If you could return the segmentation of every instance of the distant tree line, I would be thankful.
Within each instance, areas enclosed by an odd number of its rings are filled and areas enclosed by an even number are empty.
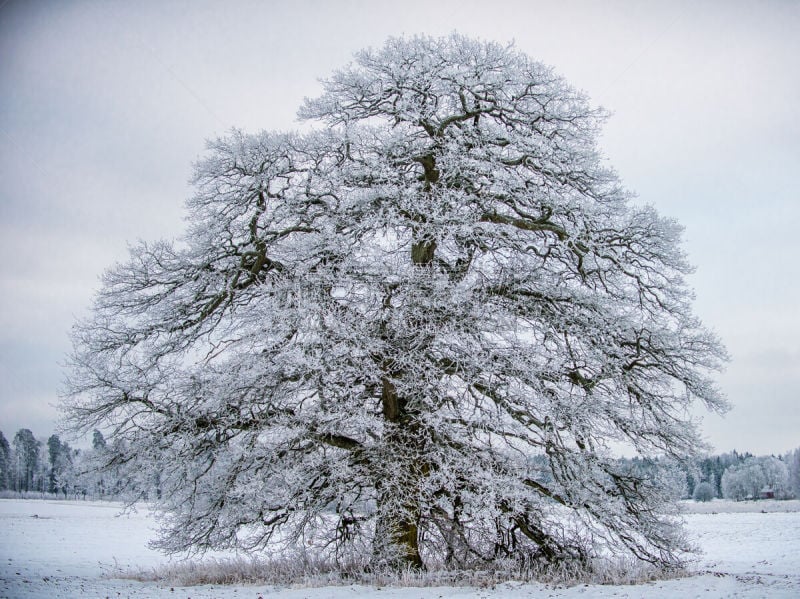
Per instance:
[[[58,435],[52,435],[44,442],[37,440],[31,430],[23,428],[15,434],[11,444],[0,430],[0,492],[37,493],[62,496],[66,498],[116,499],[123,498],[148,498],[159,493],[158,476],[143,479],[123,462],[118,459],[122,448],[113,443],[109,446],[100,430],[93,432],[91,449],[77,449],[62,441]]]
[[[62,442],[57,435],[52,435],[45,444],[38,440],[29,429],[22,428],[16,433],[10,443],[0,430],[0,490],[9,490],[23,492],[44,492],[55,493],[60,492],[64,476],[72,467],[75,451],[67,444]]]
[[[692,498],[698,501],[709,501],[715,498],[722,498],[736,501],[766,499],[783,499],[800,498],[800,447],[781,456],[755,456],[749,452],[741,453],[734,451],[706,457],[691,463],[679,463],[665,459],[624,458],[620,460],[633,472],[639,473],[648,472],[663,485],[670,488],[674,497],[685,499]]]
[[[705,458],[699,461],[694,465],[684,468],[687,484],[688,496],[700,501],[708,501],[714,498],[723,498],[737,501],[763,499],[787,499],[800,497],[800,447],[781,456],[756,456],[747,452],[741,454],[735,451]]]
[[[100,431],[93,432],[91,449],[74,449],[54,434],[42,444],[29,429],[19,429],[10,444],[0,430],[0,491],[46,493],[62,495],[66,498],[119,499],[152,499],[161,495],[159,475],[141,473],[127,464],[123,457],[131,454],[118,442],[108,444]],[[621,463],[634,474],[646,473],[660,484],[671,489],[675,498],[693,498],[698,501],[709,501],[715,498],[742,500],[772,498],[779,499],[800,498],[800,447],[781,456],[755,456],[749,452],[741,453],[734,451],[706,457],[692,464],[677,464],[667,460],[621,459]]]

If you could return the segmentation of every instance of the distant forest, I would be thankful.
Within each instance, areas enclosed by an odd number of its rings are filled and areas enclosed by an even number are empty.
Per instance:
[[[158,493],[158,480],[144,481],[123,462],[119,461],[119,448],[108,444],[100,431],[94,431],[90,450],[72,448],[57,435],[52,435],[44,442],[37,440],[30,430],[23,428],[15,434],[11,444],[0,430],[0,497],[15,493],[24,496],[46,495],[74,499],[147,499]]]
[[[100,431],[93,432],[91,449],[74,449],[53,434],[44,442],[36,439],[31,430],[23,428],[16,432],[10,443],[0,430],[0,496],[58,496],[71,499],[151,499],[160,495],[159,475],[143,474],[128,466],[120,457],[126,453],[122,448],[108,443]],[[708,456],[691,463],[678,463],[665,458],[651,460],[621,458],[620,462],[638,474],[647,473],[673,489],[677,498],[707,501],[716,498],[736,500],[781,499],[800,498],[800,447],[781,456],[755,456],[748,452],[740,453],[736,451]],[[545,456],[534,456],[533,461],[545,460]]]

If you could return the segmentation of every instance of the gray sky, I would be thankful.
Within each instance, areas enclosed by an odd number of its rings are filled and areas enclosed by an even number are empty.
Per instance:
[[[319,94],[318,78],[347,63],[355,50],[381,45],[388,35],[461,33],[502,42],[514,40],[519,49],[551,66],[613,114],[601,142],[611,162],[640,199],[685,225],[685,247],[698,270],[692,277],[698,315],[723,338],[733,358],[719,381],[735,408],[726,417],[704,416],[703,434],[716,449],[777,453],[800,446],[800,183],[800,67],[800,2],[781,2],[564,2],[443,0],[244,2],[41,2],[0,0],[0,428],[9,438],[21,427],[31,428],[39,439],[53,432],[70,326],[88,308],[102,270],[126,255],[127,241],[179,236],[192,161],[202,153],[205,140],[237,127],[249,131],[296,128],[294,114],[303,97]]]

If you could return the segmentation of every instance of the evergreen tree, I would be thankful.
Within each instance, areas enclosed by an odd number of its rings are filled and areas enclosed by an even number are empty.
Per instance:
[[[13,484],[13,462],[10,445],[1,430],[0,433],[0,490],[12,488]]]
[[[103,435],[100,431],[95,429],[93,432],[92,441],[92,448],[96,451],[100,451],[105,450],[107,446],[106,441]]]
[[[15,471],[16,479],[15,490],[20,491],[24,491],[43,490],[36,487],[38,482],[37,478],[40,468],[40,454],[39,450],[41,443],[36,440],[32,432],[28,429],[20,429],[16,434],[13,441],[15,460]]]
[[[53,435],[47,440],[49,463],[48,482],[48,486],[47,490],[52,493],[63,492],[63,478],[72,465],[72,451],[68,444],[62,442],[57,435]]]
[[[785,460],[787,464],[789,479],[789,487],[790,491],[794,497],[800,498],[800,448],[798,448],[793,451],[788,453]]]

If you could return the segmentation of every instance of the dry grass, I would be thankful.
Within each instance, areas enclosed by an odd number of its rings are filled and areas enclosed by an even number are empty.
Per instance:
[[[459,586],[486,588],[505,582],[537,582],[550,585],[573,586],[580,584],[602,584],[606,585],[639,584],[657,580],[679,578],[688,575],[682,570],[667,570],[630,560],[596,560],[589,565],[567,562],[554,565],[521,566],[513,563],[499,562],[490,568],[452,571],[445,570],[417,571],[375,570],[360,564],[336,564],[323,560],[316,561],[306,556],[302,558],[280,558],[265,560],[247,558],[207,559],[200,561],[182,561],[148,570],[114,572],[111,576],[178,586],[259,584],[304,587],[314,587],[358,584],[370,586],[416,587]]]

